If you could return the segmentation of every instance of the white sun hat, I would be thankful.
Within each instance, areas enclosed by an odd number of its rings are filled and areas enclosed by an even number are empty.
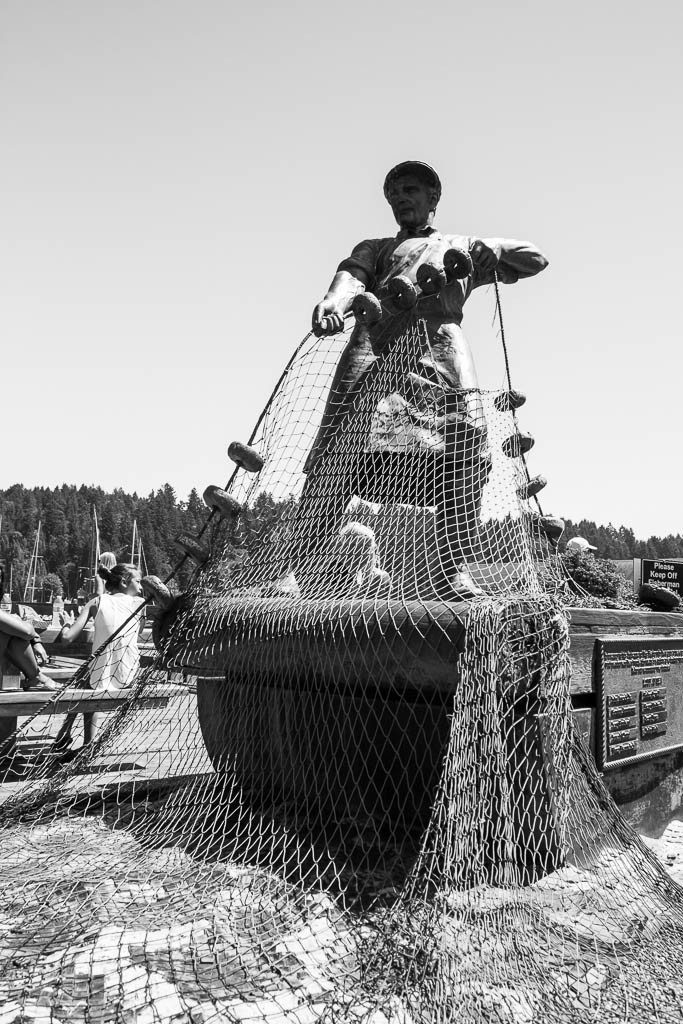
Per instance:
[[[589,551],[596,551],[597,547],[590,544],[584,537],[575,537],[567,542],[566,550],[570,553]]]

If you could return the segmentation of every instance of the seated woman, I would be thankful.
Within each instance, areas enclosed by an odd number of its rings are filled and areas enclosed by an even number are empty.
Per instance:
[[[24,691],[40,690],[53,691],[61,689],[61,686],[42,673],[40,667],[48,662],[48,656],[33,625],[14,614],[0,610],[0,659],[7,659],[24,674],[20,685]],[[0,594],[4,593],[4,571],[0,567]]]
[[[139,613],[144,605],[140,572],[134,565],[119,563],[110,570],[100,564],[98,574],[103,577],[106,587],[105,593],[95,597],[84,606],[73,625],[64,627],[60,636],[63,642],[70,643],[78,637],[90,619],[94,620],[93,652],[104,646],[90,666],[89,682],[92,689],[115,691],[132,685],[139,666],[138,636],[141,624]],[[84,712],[84,744],[90,743],[96,737],[101,713]],[[56,749],[69,747],[75,714],[69,714],[55,740]]]

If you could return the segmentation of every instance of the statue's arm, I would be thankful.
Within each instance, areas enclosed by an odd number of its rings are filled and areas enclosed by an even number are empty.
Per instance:
[[[479,241],[487,248],[493,252],[497,258],[496,270],[500,281],[507,284],[514,283],[523,278],[531,277],[539,273],[547,267],[549,261],[531,242],[502,239],[482,239],[482,240],[472,240],[475,245]],[[475,281],[475,285],[490,284],[493,280],[493,268],[480,269]]]
[[[344,315],[348,312],[355,296],[371,285],[374,279],[377,254],[377,243],[373,240],[367,240],[354,247],[350,257],[342,261],[323,300],[315,306],[312,318],[312,328],[315,335],[334,334],[341,330],[343,326]]]
[[[314,308],[312,319],[312,330],[316,335],[335,334],[343,328],[344,315],[348,312],[356,295],[365,290],[368,283],[367,275],[361,270],[351,271],[342,270],[336,273],[323,300]]]

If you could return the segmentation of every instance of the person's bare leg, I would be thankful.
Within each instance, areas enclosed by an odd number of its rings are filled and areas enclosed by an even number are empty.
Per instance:
[[[76,719],[76,713],[71,713],[66,715],[65,721],[60,728],[55,738],[53,746],[59,749],[66,749],[70,744],[72,737],[72,731],[74,723]]]
[[[35,657],[31,644],[27,641],[17,637],[11,637],[6,648],[7,657],[23,672],[27,679],[29,686],[35,686],[41,689],[52,690],[58,690],[62,688],[41,672]]]
[[[100,726],[100,714],[93,712],[83,714],[84,740],[84,745],[93,742],[97,737]]]

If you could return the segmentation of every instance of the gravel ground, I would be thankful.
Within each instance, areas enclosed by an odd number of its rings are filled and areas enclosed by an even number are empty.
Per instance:
[[[517,891],[484,886],[464,892],[434,891],[421,903],[387,889],[371,908],[349,910],[329,892],[285,883],[276,872],[214,848],[221,821],[217,810],[235,796],[220,787],[204,751],[192,693],[174,692],[166,708],[133,712],[96,759],[104,769],[74,776],[30,823],[11,824],[2,836],[0,886],[0,1024],[81,1024],[112,1021],[127,1024],[400,1024],[460,1022],[464,1024],[566,1022],[683,1021],[683,970],[662,951],[679,948],[682,926],[666,923],[676,892],[638,850],[604,846],[599,864],[588,868],[568,867]],[[644,840],[673,881],[683,885],[683,822],[672,822],[659,840]],[[424,1005],[440,1001],[446,1016],[425,1015]],[[265,823],[251,818],[247,825],[252,834],[265,835]],[[20,782],[2,787],[4,799],[20,791]],[[202,847],[202,836],[213,832],[214,847]],[[294,836],[288,849],[304,858]],[[162,782],[176,779],[171,797]],[[117,758],[124,771],[106,770]]]

